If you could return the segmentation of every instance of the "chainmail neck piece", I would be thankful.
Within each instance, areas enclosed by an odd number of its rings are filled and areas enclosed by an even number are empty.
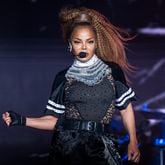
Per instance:
[[[89,61],[85,62],[78,61],[76,58],[73,63],[69,69],[68,70],[65,76],[67,80],[74,79],[78,81],[82,82],[90,86],[92,86],[101,82],[105,76],[106,77],[110,72],[111,74],[111,70],[108,65],[107,65],[100,59],[95,55],[93,55],[93,56]]]

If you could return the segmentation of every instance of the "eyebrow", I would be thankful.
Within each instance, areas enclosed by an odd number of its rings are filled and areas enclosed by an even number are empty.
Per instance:
[[[86,40],[89,40],[96,39],[93,37],[88,39]],[[76,38],[72,38],[75,39],[80,40],[82,39]]]

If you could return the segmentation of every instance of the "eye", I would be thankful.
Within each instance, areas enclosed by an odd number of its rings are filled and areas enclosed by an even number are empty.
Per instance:
[[[74,44],[79,44],[81,42],[79,41],[74,41],[73,40]]]
[[[94,42],[94,40],[92,40],[87,43],[93,44]]]

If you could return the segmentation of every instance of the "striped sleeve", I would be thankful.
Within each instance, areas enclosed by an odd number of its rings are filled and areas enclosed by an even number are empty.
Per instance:
[[[65,113],[64,97],[65,83],[65,76],[63,76],[63,73],[61,76],[57,75],[53,83],[52,90],[46,106],[45,113],[47,115],[52,115],[56,117],[57,118],[59,118],[59,116]]]
[[[124,73],[121,68],[118,64],[111,62],[113,63],[109,63],[110,68],[111,66],[112,71],[112,75],[114,79],[116,91],[116,98],[115,103],[117,104],[115,104],[117,109],[122,110],[126,108],[127,108],[128,104],[131,102],[136,100],[136,98],[135,93],[133,89],[127,85],[127,83]]]
[[[131,87],[129,87],[122,83],[118,81],[115,82],[116,86],[116,107],[120,110],[127,108],[128,105],[131,101],[136,100],[135,97],[135,93]]]
[[[65,106],[60,104],[58,104],[52,100],[48,100],[48,102],[46,106],[46,111],[47,109],[46,114],[51,114],[56,116],[57,115],[63,114],[65,111]]]

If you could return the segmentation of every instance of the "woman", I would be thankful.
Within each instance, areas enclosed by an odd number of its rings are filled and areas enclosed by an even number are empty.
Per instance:
[[[69,164],[73,165],[82,164],[113,165],[122,164],[120,155],[116,147],[116,140],[109,129],[109,126],[115,109],[120,110],[124,125],[128,131],[130,139],[128,146],[128,159],[136,163],[138,163],[140,159],[140,153],[138,148],[138,144],[136,136],[135,123],[134,115],[131,102],[134,98],[135,94],[126,82],[123,71],[129,71],[130,66],[127,61],[123,44],[126,39],[121,36],[118,29],[111,24],[103,15],[94,10],[82,7],[82,8],[63,8],[59,14],[62,27],[64,40],[68,42],[70,51],[74,57],[74,62],[70,67],[58,73],[55,78],[53,85],[51,94],[46,107],[46,111],[43,117],[36,118],[24,117],[12,111],[6,112],[3,115],[3,119],[8,126],[17,125],[24,125],[39,129],[54,130],[54,134],[51,147],[50,154],[52,164]]]

